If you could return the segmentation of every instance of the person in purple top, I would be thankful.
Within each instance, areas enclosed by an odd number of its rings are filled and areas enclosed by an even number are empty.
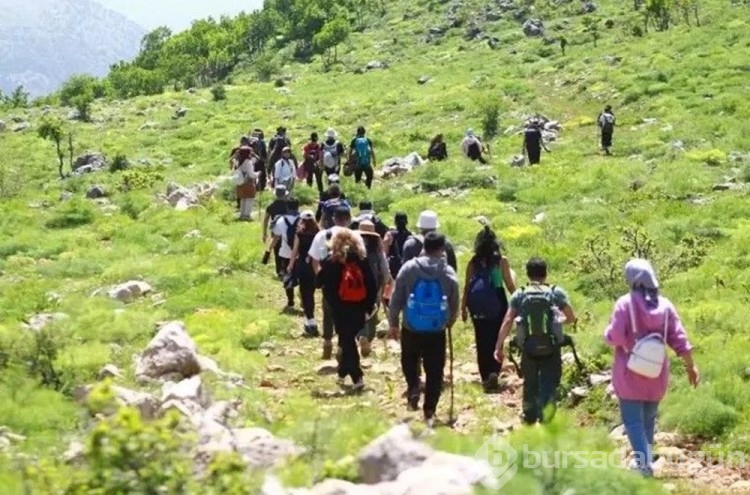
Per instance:
[[[675,308],[667,298],[659,294],[659,284],[655,273],[650,263],[643,259],[632,259],[625,266],[625,278],[630,289],[629,293],[619,298],[615,305],[609,324],[604,333],[605,343],[615,348],[614,363],[612,374],[615,393],[619,400],[623,424],[632,447],[636,469],[646,476],[652,476],[653,449],[655,422],[659,403],[666,393],[669,375],[669,360],[665,358],[660,374],[654,378],[647,378],[636,373],[627,366],[631,351],[638,340],[652,333],[661,333],[666,326],[666,345],[684,360],[690,384],[695,387],[699,382],[699,372],[692,358],[692,347]],[[631,313],[635,321],[631,321]]]

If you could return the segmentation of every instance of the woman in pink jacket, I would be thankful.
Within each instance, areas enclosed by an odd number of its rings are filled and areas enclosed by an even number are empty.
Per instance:
[[[633,349],[639,339],[654,333],[666,335],[665,344],[683,358],[691,385],[698,386],[699,373],[692,359],[692,348],[676,310],[668,299],[659,295],[657,278],[651,265],[647,260],[634,259],[625,264],[625,277],[630,289],[629,293],[619,298],[615,305],[609,324],[604,334],[605,342],[616,349],[612,374],[614,390],[619,400],[623,424],[633,450],[634,459],[638,470],[647,477],[653,474],[651,466],[655,424],[658,406],[667,391],[669,372],[669,360],[665,358],[659,374],[658,367],[652,374],[659,375],[652,378],[639,374],[637,363],[630,362]]]

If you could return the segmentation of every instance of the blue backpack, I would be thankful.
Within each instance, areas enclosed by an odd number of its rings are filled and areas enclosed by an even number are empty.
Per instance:
[[[500,301],[497,294],[497,291],[492,281],[491,270],[485,267],[481,267],[481,269],[477,269],[469,281],[469,286],[467,298],[467,307],[473,319],[483,319],[492,320],[500,318],[501,314]]]
[[[439,280],[419,279],[415,285],[407,303],[405,314],[405,322],[411,331],[419,333],[439,333],[445,331],[449,317],[447,297],[443,293]]]
[[[358,160],[357,162],[359,166],[365,167],[370,166],[370,146],[367,137],[357,137],[355,140],[355,149],[357,156]]]

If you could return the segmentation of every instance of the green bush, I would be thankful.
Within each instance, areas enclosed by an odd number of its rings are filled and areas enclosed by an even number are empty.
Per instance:
[[[120,197],[118,204],[120,211],[134,220],[137,220],[143,212],[149,208],[153,203],[152,198],[146,194],[140,194],[137,192],[128,192]]]
[[[126,156],[122,154],[117,154],[109,166],[109,171],[113,173],[119,171],[125,170],[129,168],[129,162]]]
[[[130,191],[150,188],[159,181],[163,181],[164,177],[161,172],[154,170],[139,168],[137,169],[131,169],[124,171],[121,177],[119,186],[121,191]]]
[[[45,223],[47,227],[53,229],[59,229],[74,228],[93,223],[95,219],[95,210],[92,204],[79,198],[75,198],[62,204],[58,213],[52,218]]]
[[[498,102],[492,102],[482,107],[482,122],[483,138],[487,143],[498,135],[499,127],[499,120],[500,108]]]
[[[698,391],[696,392],[684,392],[680,395],[675,394],[668,397],[662,417],[662,425],[669,430],[675,430],[685,434],[711,438],[716,438],[721,436],[739,423],[741,416],[739,412],[733,408],[724,404],[714,397],[710,396],[708,391]],[[700,397],[695,396],[700,393]]]
[[[211,93],[214,101],[224,101],[227,97],[226,93],[226,89],[223,84],[215,84],[211,89]]]

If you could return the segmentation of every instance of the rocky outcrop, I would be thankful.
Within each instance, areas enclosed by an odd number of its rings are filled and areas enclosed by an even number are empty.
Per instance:
[[[163,326],[139,356],[136,363],[136,377],[142,379],[164,379],[175,375],[181,378],[189,378],[200,373],[201,368],[195,343],[188,334],[183,323],[175,320]]]
[[[428,163],[428,161],[421,158],[418,152],[413,152],[401,158],[392,158],[383,163],[381,170],[381,176],[384,178],[389,178],[402,175]]]
[[[152,287],[147,282],[134,280],[116,286],[108,291],[108,296],[112,299],[114,299],[124,303],[130,303],[141,297],[147,295],[153,291]]]

